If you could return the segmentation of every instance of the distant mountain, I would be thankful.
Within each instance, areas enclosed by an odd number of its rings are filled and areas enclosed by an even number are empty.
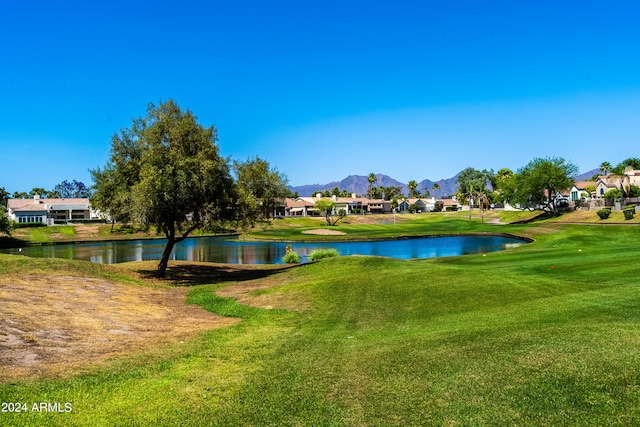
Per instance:
[[[342,180],[332,182],[325,184],[316,184],[297,186],[290,186],[291,192],[296,192],[301,196],[312,196],[318,192],[329,191],[336,187],[340,190],[346,190],[350,193],[355,193],[359,195],[366,195],[369,185],[368,176],[354,175],[350,175]],[[425,190],[429,191],[431,196],[438,198],[446,197],[455,193],[458,187],[457,180],[459,173],[450,178],[437,181],[433,181],[426,179],[418,183],[417,190],[420,194],[424,194]],[[398,181],[387,175],[381,174],[377,174],[376,186],[381,186],[385,187],[396,186],[400,187],[403,194],[407,195],[409,192],[407,184]],[[593,169],[576,177],[576,181],[589,181],[595,175],[600,173],[599,169]],[[436,191],[432,190],[435,183],[439,184],[439,189]]]
[[[326,190],[330,191],[336,187],[340,190],[346,190],[350,193],[355,193],[359,195],[362,195],[367,193],[369,187],[368,176],[351,175],[338,182],[336,181],[325,184],[316,184],[297,186],[290,186],[291,191],[296,192],[301,196],[312,196],[318,192],[322,192]],[[408,193],[408,189],[406,185],[386,175],[380,174],[376,175],[377,180],[374,186],[382,186],[387,187],[394,186],[398,186],[402,188],[402,192]]]
[[[600,175],[601,173],[600,169],[594,169],[577,176],[576,178],[576,182],[587,181],[591,181],[593,176],[596,175]]]
[[[355,175],[351,175],[340,181],[335,181],[325,184],[314,184],[298,186],[290,186],[291,192],[296,192],[301,196],[312,196],[318,192],[329,191],[336,187],[340,190],[346,190],[350,193],[355,193],[359,195],[363,195],[367,193],[369,187],[368,176]],[[422,195],[426,189],[436,197],[444,197],[442,196],[453,194],[457,187],[457,175],[451,178],[438,181],[424,180],[418,183],[417,189]],[[409,193],[407,184],[398,181],[387,175],[381,174],[376,174],[377,179],[375,186],[381,186],[385,187],[398,186],[405,195]],[[432,185],[437,182],[440,187],[438,191],[434,193]]]
[[[449,196],[456,192],[458,186],[457,182],[458,172],[454,177],[437,181],[425,180],[421,181],[418,185],[417,190],[422,193],[426,190],[428,190],[431,196],[438,198]],[[435,192],[433,189],[433,184],[438,184],[439,188]]]

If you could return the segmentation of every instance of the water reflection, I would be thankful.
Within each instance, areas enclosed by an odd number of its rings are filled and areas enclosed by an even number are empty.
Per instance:
[[[243,241],[236,238],[220,237],[189,238],[175,245],[171,260],[180,260],[243,264],[281,263],[286,251],[286,245],[290,244],[305,262],[314,249],[335,248],[340,255],[362,255],[383,256],[404,259],[430,258],[492,252],[519,246],[526,242],[515,238],[500,236],[450,236],[448,237],[436,237],[365,242],[316,242],[296,243]],[[98,263],[110,264],[129,261],[160,260],[167,240],[153,240],[141,240],[25,247],[20,253],[17,249],[4,250],[3,252],[39,257],[89,260]]]

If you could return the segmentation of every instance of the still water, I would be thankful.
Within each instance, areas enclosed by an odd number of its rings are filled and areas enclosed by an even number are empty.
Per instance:
[[[239,264],[278,264],[282,262],[288,243],[302,258],[302,262],[307,262],[307,257],[314,249],[327,248],[336,248],[341,256],[350,255],[363,255],[382,256],[403,259],[417,259],[493,252],[522,245],[525,241],[515,238],[503,236],[448,236],[392,240],[356,242],[301,242],[295,243],[250,241],[240,240],[236,237],[210,237],[188,238],[175,246],[171,258],[173,260],[181,260]],[[133,261],[150,260],[160,260],[167,240],[140,240],[24,247],[21,251],[17,249],[4,250],[3,252],[36,257],[49,257],[84,260],[108,264]]]

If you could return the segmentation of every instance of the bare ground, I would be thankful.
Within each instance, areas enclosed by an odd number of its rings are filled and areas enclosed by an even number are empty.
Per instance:
[[[347,233],[340,231],[328,229],[311,229],[313,230],[308,230],[302,231],[303,234],[318,235],[344,235]]]
[[[126,285],[103,279],[69,276],[20,274],[0,277],[0,381],[8,381],[42,375],[47,376],[61,375],[112,357],[144,350],[160,344],[175,342],[188,338],[201,331],[231,325],[239,320],[214,315],[197,306],[185,304],[185,288],[160,288]]]

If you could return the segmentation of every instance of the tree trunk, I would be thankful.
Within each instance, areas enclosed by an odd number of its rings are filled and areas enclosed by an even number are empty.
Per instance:
[[[176,242],[175,235],[175,229],[172,228],[168,233],[166,233],[168,240],[167,244],[165,248],[160,262],[157,269],[158,275],[160,277],[165,277],[166,270],[168,265],[168,261],[171,253]]]
[[[176,238],[176,233],[175,228],[173,225],[166,234],[168,241],[166,246],[163,252],[162,258],[158,266],[157,270],[159,277],[164,277],[166,270],[168,266],[168,261],[172,251],[175,244],[180,242],[186,238],[196,227],[194,225],[185,232],[180,237]]]
[[[166,270],[168,266],[168,261],[175,243],[175,239],[171,237],[168,241],[163,253],[162,257],[157,269],[158,275],[164,278]]]

